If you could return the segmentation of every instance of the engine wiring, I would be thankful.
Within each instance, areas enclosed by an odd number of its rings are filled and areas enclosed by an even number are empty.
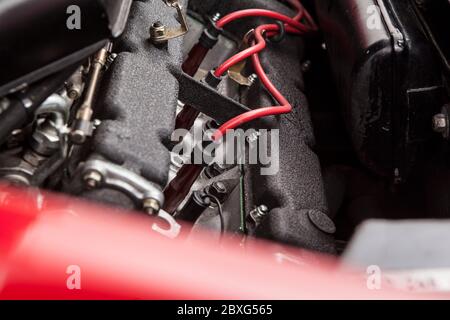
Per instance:
[[[217,141],[228,131],[236,128],[246,123],[263,117],[289,113],[292,111],[292,106],[288,101],[278,90],[269,79],[262,66],[258,53],[264,49],[266,45],[262,32],[263,31],[279,31],[279,25],[262,25],[255,30],[255,36],[257,44],[244,51],[230,59],[226,66],[231,66],[248,57],[251,57],[255,71],[260,80],[269,92],[276,100],[281,105],[279,106],[259,108],[245,113],[233,118],[221,126],[213,135],[213,140]],[[216,71],[216,77],[220,73]],[[233,58],[237,58],[234,61]]]
[[[212,17],[210,27],[206,29],[196,46],[191,50],[188,58],[183,65],[183,70],[190,75],[195,74],[208,51],[212,49],[217,42],[220,34],[224,27],[231,23],[247,17],[260,17],[273,19],[275,23],[259,26],[254,32],[254,36],[248,38],[250,47],[227,60],[212,73],[219,79],[233,66],[251,57],[257,76],[270,93],[281,106],[259,108],[240,115],[226,122],[212,136],[213,140],[218,141],[228,131],[256,119],[263,117],[288,113],[292,111],[292,107],[288,101],[272,83],[266,74],[259,58],[259,53],[266,48],[266,38],[273,38],[277,36],[282,38],[284,34],[303,35],[317,31],[317,26],[312,17],[303,6],[299,0],[286,0],[297,12],[293,18],[277,12],[263,9],[251,9],[236,11],[216,20]],[[202,165],[185,164],[166,188],[164,192],[166,199],[164,208],[167,212],[174,213],[183,200],[188,194],[194,182],[199,176],[202,171]],[[176,128],[191,128],[199,112],[190,106],[186,106],[177,117]]]
[[[228,121],[219,128],[214,134],[212,138],[216,141],[226,134],[226,132],[254,120],[265,117],[286,114],[292,112],[293,108],[289,101],[285,98],[271,81],[267,75],[260,61],[259,54],[267,47],[266,37],[271,37],[283,31],[278,24],[265,24],[256,28],[254,32],[254,37],[249,48],[242,51],[233,56],[220,65],[214,72],[215,77],[222,77],[230,68],[246,59],[251,58],[255,72],[264,86],[267,90],[279,104],[279,106],[266,107],[255,109],[240,115]],[[217,28],[221,29],[228,24],[239,19],[250,17],[262,17],[269,18],[285,23],[285,33],[297,35],[302,35],[313,32],[318,30],[317,26],[312,17],[298,0],[290,0],[289,3],[299,11],[293,19],[287,16],[277,12],[261,9],[250,9],[233,12],[219,20],[216,24]],[[301,22],[303,19],[306,23]]]
[[[222,237],[225,233],[225,222],[224,213],[222,205],[220,201],[216,196],[209,194],[205,196],[212,200],[217,206],[218,210],[218,214],[220,221],[220,225],[221,235]]]

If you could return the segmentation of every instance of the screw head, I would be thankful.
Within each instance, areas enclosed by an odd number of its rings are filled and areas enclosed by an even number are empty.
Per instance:
[[[255,74],[251,74],[248,78],[248,79],[250,86],[254,85],[258,79],[258,76]]]
[[[79,99],[81,95],[81,92],[75,88],[73,87],[72,87],[68,89],[68,93],[67,94],[70,99],[75,100]]]
[[[87,173],[86,173],[83,178],[86,184],[86,185],[89,189],[93,189],[98,188],[101,183],[103,178],[101,174],[99,172],[95,171],[91,171]]]
[[[269,213],[269,208],[265,205],[260,205],[252,211],[250,213],[251,218],[258,224],[262,221],[262,219],[266,217]]]
[[[155,45],[159,45],[163,44],[167,42],[167,40],[165,40],[166,31],[166,27],[159,21],[156,22],[151,25],[150,30],[150,39]]]
[[[305,73],[310,71],[312,67],[312,62],[310,60],[306,60],[308,61],[303,62],[301,66],[301,71]]]
[[[261,205],[258,207],[258,211],[264,215],[268,214],[269,212],[269,208],[265,205]]]
[[[214,14],[211,19],[213,22],[217,22],[219,21],[221,17],[221,13],[218,12]]]
[[[221,194],[227,193],[227,189],[224,183],[222,182],[215,182],[212,186],[215,190],[216,191]]]
[[[69,136],[70,138],[73,143],[79,145],[84,144],[85,140],[86,142],[86,137],[85,133],[81,130],[77,130],[70,132]]]
[[[151,215],[157,215],[161,208],[161,205],[159,201],[158,200],[149,198],[150,199],[145,199],[143,202],[143,206],[144,210],[148,212]]]
[[[447,130],[448,126],[448,118],[445,114],[441,113],[436,115],[433,117],[433,129],[434,131],[439,133],[443,133]]]

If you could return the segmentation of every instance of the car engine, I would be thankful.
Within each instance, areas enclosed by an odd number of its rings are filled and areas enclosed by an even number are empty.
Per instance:
[[[432,220],[436,225],[450,218],[450,81],[449,0],[226,0],[22,0],[1,0],[0,7],[0,179],[4,185],[56,193],[106,206],[112,211],[155,216],[160,223],[150,231],[169,238],[190,238],[206,230],[215,242],[228,235],[245,243],[259,238],[335,256],[352,249],[347,259],[360,260],[366,246],[348,245],[361,225],[375,219],[384,221],[377,233],[366,227],[359,238],[376,240],[381,233],[389,245],[402,247],[396,239],[403,233],[389,227],[394,223],[401,231],[413,221],[427,230],[434,226],[420,222]]]

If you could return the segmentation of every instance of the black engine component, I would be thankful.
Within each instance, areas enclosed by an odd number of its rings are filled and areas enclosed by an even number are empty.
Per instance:
[[[221,238],[226,231],[245,240],[257,237],[335,255],[359,222],[375,217],[388,219],[448,216],[448,143],[432,130],[450,136],[448,72],[449,44],[443,26],[449,13],[447,0],[426,1],[360,0],[320,0],[304,3],[309,11],[318,16],[326,47],[312,19],[297,2],[286,0],[189,0],[91,0],[67,1],[0,0],[0,44],[0,58],[3,64],[0,79],[0,178],[10,183],[61,191],[119,208],[136,209],[167,221],[170,231],[153,225],[152,230],[170,238],[194,234],[198,228],[211,228]],[[245,122],[238,129],[264,129],[247,131],[243,139],[226,138],[218,143],[222,147],[211,152],[206,132],[238,116],[254,118],[253,108],[274,106],[274,99],[286,108],[258,110],[278,115]],[[226,75],[215,68],[235,52],[252,45],[253,37],[266,37],[267,42],[258,59],[234,65]],[[257,8],[280,12],[297,20],[276,17],[276,22],[260,9],[236,21],[219,18],[232,12]],[[69,28],[67,23],[71,8],[83,15],[81,28]],[[265,80],[264,72],[285,98],[281,99]],[[291,33],[303,15],[304,29],[297,25],[298,36]],[[193,223],[194,228],[178,225],[177,219]],[[343,113],[334,105],[340,94]],[[347,136],[341,113],[345,121],[351,137]],[[266,23],[277,24],[273,26],[256,27]],[[205,158],[196,160],[199,150]],[[219,21],[213,29],[206,25]],[[190,134],[181,130],[192,126]],[[29,24],[15,22],[30,19]],[[204,134],[200,143],[196,134]]]
[[[279,161],[279,172],[274,175],[261,175],[261,165],[250,165],[245,167],[245,211],[249,214],[256,206],[265,205],[271,210],[255,231],[257,236],[323,252],[335,252],[332,236],[334,225],[327,215],[328,211],[324,190],[319,159],[313,150],[315,143],[314,133],[306,97],[303,93],[304,85],[301,70],[301,61],[304,55],[304,43],[302,39],[288,37],[280,44],[271,44],[261,55],[261,60],[272,81],[294,106],[294,113],[277,118],[276,128],[279,129],[280,140]],[[259,8],[277,11],[293,16],[292,12],[283,3],[262,0],[244,1],[191,1],[190,5],[195,11],[207,15],[212,15],[219,11],[223,16],[232,11],[253,8]],[[246,106],[257,106],[272,105],[272,99],[261,86],[255,86],[243,101]],[[240,38],[249,30],[262,23],[265,19],[248,19],[230,25],[230,30]]]
[[[125,27],[131,0],[62,0],[58,1],[50,0],[27,0],[23,1],[7,0],[1,0],[0,5],[0,54],[0,96],[5,94],[19,86],[31,83],[84,59],[91,55],[104,45],[108,38],[119,36]],[[69,28],[68,24],[72,14],[79,14],[81,25]]]
[[[93,157],[100,157],[108,160],[138,174],[164,188],[167,182],[170,162],[170,153],[166,146],[174,129],[178,90],[178,83],[170,72],[170,66],[180,67],[182,60],[182,38],[173,39],[166,46],[156,47],[149,41],[148,29],[156,20],[169,26],[177,23],[173,16],[173,10],[160,1],[135,1],[132,6],[127,26],[122,37],[117,41],[115,51],[119,53],[110,70],[98,102],[97,117],[102,121],[93,140]],[[116,204],[122,207],[134,208],[133,203],[126,197],[112,190],[97,190],[88,192],[87,197],[99,201]]]
[[[424,29],[417,14],[414,1],[366,0],[321,0],[316,2],[320,26],[324,34],[347,125],[357,154],[364,165],[383,176],[394,177],[396,182],[404,180],[424,155],[426,141],[432,136],[432,116],[439,112],[444,103],[445,92],[439,58]]]

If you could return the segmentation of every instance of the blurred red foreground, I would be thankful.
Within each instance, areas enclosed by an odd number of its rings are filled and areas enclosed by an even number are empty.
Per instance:
[[[377,299],[412,298],[404,294],[386,290],[372,291],[367,289],[365,277],[338,272],[335,264],[326,258],[264,242],[242,247],[237,240],[224,240],[220,246],[207,235],[187,241],[165,239],[151,230],[153,219],[144,215],[129,213],[119,213],[109,208],[98,207],[70,198],[41,194],[35,191],[9,189],[2,187],[0,191],[0,299],[276,299]],[[71,266],[79,266],[81,289],[69,290],[67,283]],[[305,263],[280,262],[275,258],[278,251]]]

